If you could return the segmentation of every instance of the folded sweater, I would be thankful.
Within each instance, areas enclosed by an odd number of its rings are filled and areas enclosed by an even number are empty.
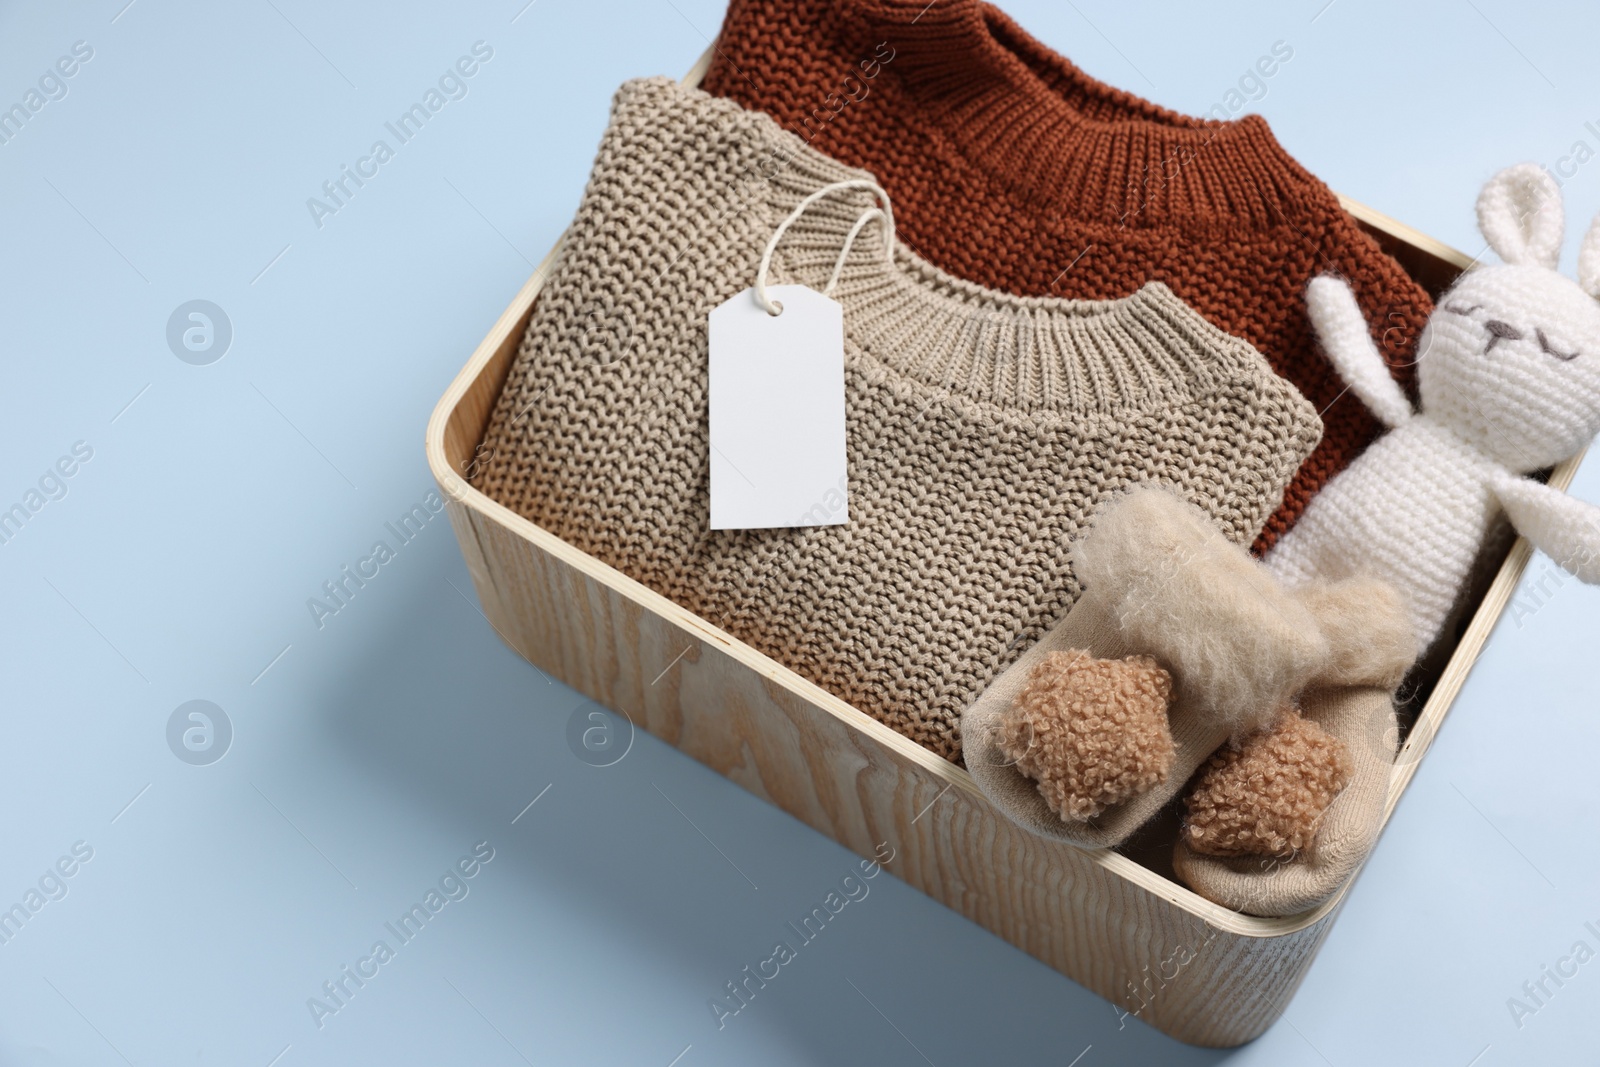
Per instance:
[[[1028,35],[996,7],[973,0],[731,0],[703,89],[770,114],[824,153],[874,173],[895,199],[900,233],[921,255],[959,277],[1011,293],[1103,299],[1129,295],[1150,279],[1159,280],[1221,329],[1248,340],[1323,413],[1325,437],[1294,480],[1256,547],[1264,552],[1296,519],[1314,493],[1376,437],[1381,427],[1315,348],[1304,307],[1304,287],[1313,276],[1331,272],[1348,278],[1396,379],[1410,388],[1415,342],[1432,307],[1428,296],[1341,208],[1335,195],[1284,151],[1259,115],[1226,122],[1189,118],[1097,81]]]
[[[844,315],[849,524],[808,528],[710,531],[708,485],[707,313],[751,285],[764,247],[780,220],[808,194],[839,180],[869,178],[810,149],[766,116],[662,78],[627,82],[619,91],[589,182],[492,414],[473,482],[488,495],[936,752],[957,759],[959,714],[990,680],[1065,614],[1078,595],[1068,544],[1100,502],[1136,481],[1169,484],[1208,513],[1229,539],[1246,544],[1257,534],[1320,431],[1315,410],[1246,343],[1223,333],[1156,282],[1112,302],[1006,296],[949,276],[901,247],[889,262],[880,226],[869,226],[855,242],[835,294]],[[869,193],[824,197],[787,231],[774,262],[772,281],[823,287],[852,223],[873,203]]]

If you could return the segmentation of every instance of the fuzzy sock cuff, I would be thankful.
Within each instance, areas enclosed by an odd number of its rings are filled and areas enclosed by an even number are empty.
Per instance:
[[[1245,547],[1226,541],[1204,514],[1166,489],[1142,486],[1103,507],[1088,535],[1073,547],[1074,568],[1083,584],[1103,596],[1134,651],[1152,654],[1173,673],[1181,698],[1237,737],[1271,724],[1279,710],[1330,657],[1330,646],[1310,608],[1249,555]]]

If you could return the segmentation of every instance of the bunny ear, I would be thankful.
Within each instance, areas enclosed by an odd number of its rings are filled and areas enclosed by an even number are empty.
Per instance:
[[[1578,279],[1580,287],[1591,297],[1600,298],[1600,215],[1596,215],[1581,243],[1578,260]]]
[[[1536,265],[1552,269],[1557,266],[1564,227],[1564,215],[1560,191],[1553,178],[1538,164],[1524,163],[1500,171],[1483,188],[1476,204],[1480,230],[1490,246],[1505,263]]]

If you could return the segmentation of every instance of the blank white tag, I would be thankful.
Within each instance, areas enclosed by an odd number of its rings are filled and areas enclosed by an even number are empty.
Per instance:
[[[769,286],[768,296],[784,308],[780,316],[769,315],[749,288],[712,310],[709,316],[710,529],[718,530],[836,525],[848,523],[844,371],[842,306],[805,285]]]

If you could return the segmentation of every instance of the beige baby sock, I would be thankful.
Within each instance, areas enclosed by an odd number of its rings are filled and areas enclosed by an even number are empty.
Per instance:
[[[1175,871],[1193,890],[1220,904],[1252,915],[1275,916],[1293,915],[1317,906],[1339,889],[1367,856],[1380,828],[1399,734],[1392,695],[1416,656],[1416,644],[1406,614],[1393,590],[1377,580],[1356,579],[1308,587],[1295,593],[1317,617],[1330,646],[1331,657],[1299,696],[1300,716],[1339,742],[1348,761],[1349,780],[1317,820],[1309,844],[1291,850],[1278,840],[1256,841],[1257,854],[1215,856],[1216,843],[1194,839],[1196,802],[1189,798],[1189,818],[1173,853]],[[1201,798],[1202,828],[1215,829],[1213,785],[1203,773],[1195,787]],[[1307,791],[1316,791],[1317,781],[1301,783]],[[1317,780],[1322,772],[1313,767],[1307,777]]]

